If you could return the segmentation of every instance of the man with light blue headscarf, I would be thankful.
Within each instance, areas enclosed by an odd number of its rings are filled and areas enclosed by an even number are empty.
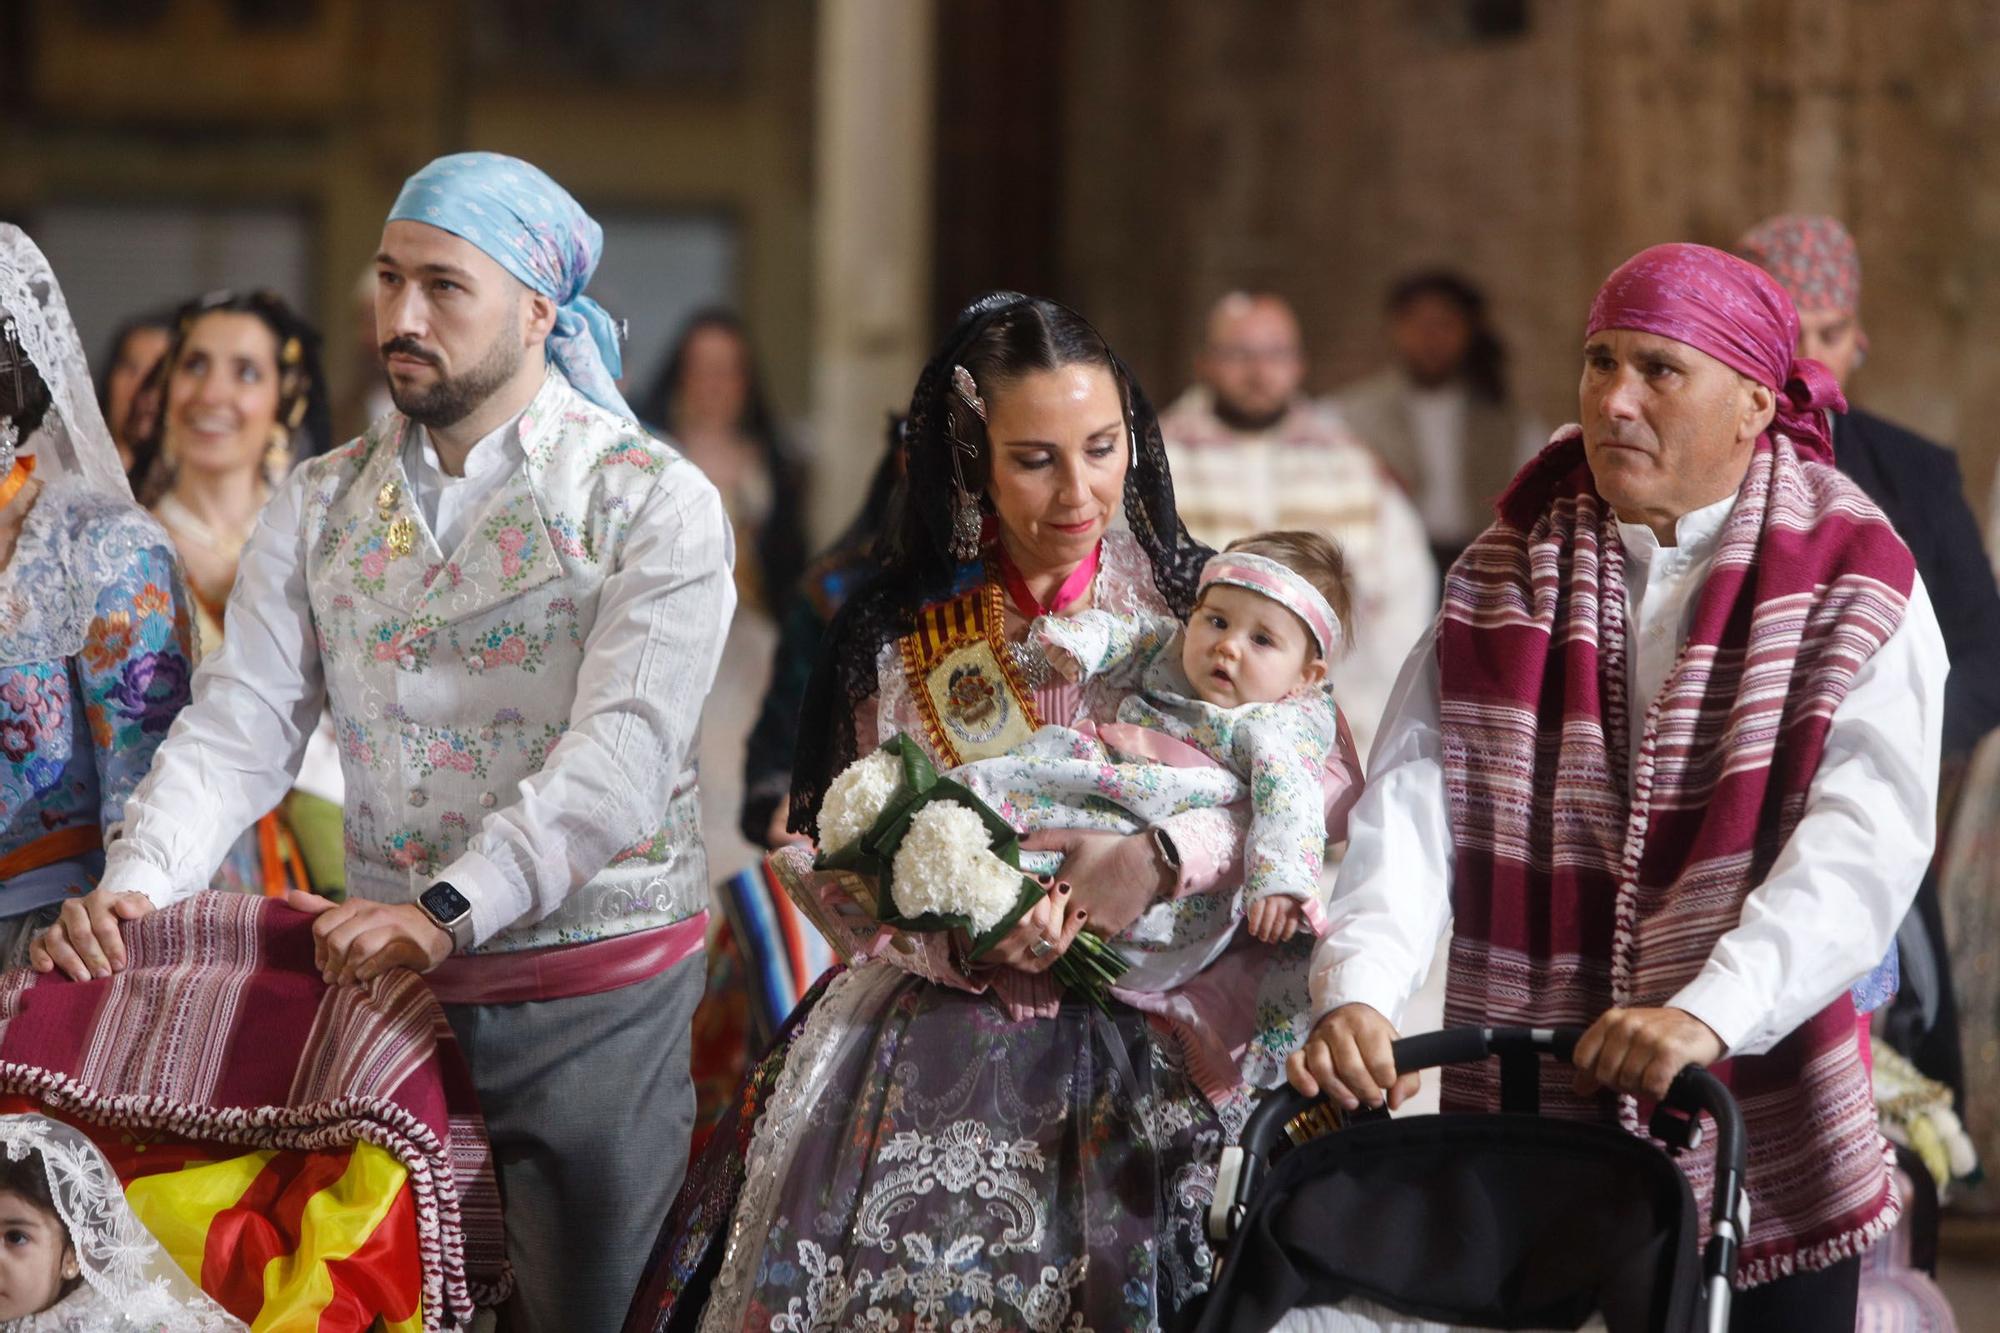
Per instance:
[[[58,925],[44,941],[50,963],[76,976],[123,966],[115,922],[201,890],[234,837],[287,789],[321,709],[331,710],[346,773],[347,902],[294,893],[292,905],[314,913],[320,965],[330,980],[363,984],[396,967],[425,973],[467,1054],[495,1153],[517,1286],[500,1326],[525,1330],[615,1330],[680,1179],[694,1107],[688,1073],[689,1021],[700,993],[707,884],[692,756],[695,731],[734,603],[731,538],[717,493],[694,466],[640,429],[619,392],[616,326],[584,289],[600,255],[602,230],[557,183],[528,163],[488,152],[441,157],[409,180],[391,211],[376,258],[378,335],[396,409],[354,442],[298,469],[272,500],[243,556],[224,648],[205,663],[190,706],[132,800],[84,929]]]

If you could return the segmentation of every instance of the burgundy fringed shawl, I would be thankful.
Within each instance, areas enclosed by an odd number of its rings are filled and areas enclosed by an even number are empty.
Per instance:
[[[1455,853],[1454,924],[1446,1023],[1586,1026],[1610,1006],[1660,1006],[1695,977],[1800,820],[1833,714],[1861,665],[1895,631],[1914,581],[1913,558],[1882,515],[1851,483],[1777,433],[1761,439],[1701,591],[1688,640],[1659,697],[1641,719],[1628,714],[1623,548],[1612,508],[1596,493],[1577,432],[1556,440],[1501,499],[1499,518],[1450,571],[1438,637],[1442,728]],[[1736,1280],[1746,1286],[1838,1262],[1891,1228],[1899,1212],[1857,1042],[1855,1009],[1845,993],[1766,1054],[1726,1060],[1715,1070],[1738,1096],[1748,1124],[1751,1227]],[[1564,1071],[1549,1070],[1543,1090],[1545,1113],[1593,1118],[1614,1114],[1609,1096],[1579,1102]],[[1447,1108],[1496,1107],[1494,1071],[1464,1068],[1445,1078]],[[1682,1159],[1706,1219],[1713,1153]],[[1621,1097],[1614,1112],[1626,1129],[1643,1133],[1641,1107]],[[1644,728],[1628,791],[1628,726]]]
[[[491,1156],[468,1070],[441,1010],[420,977],[398,969],[364,986],[328,987],[314,965],[312,918],[271,899],[204,891],[123,927],[129,967],[111,978],[81,983],[24,969],[0,973],[0,1093],[27,1095],[55,1114],[134,1132],[155,1131],[250,1149],[335,1150],[366,1140],[387,1150],[407,1169],[415,1203],[425,1328],[442,1329],[470,1319],[475,1305],[496,1305],[511,1288]]]

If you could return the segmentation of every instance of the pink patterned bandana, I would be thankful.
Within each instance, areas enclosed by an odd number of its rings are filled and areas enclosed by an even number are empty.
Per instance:
[[[1851,236],[1837,220],[1826,215],[1783,214],[1769,218],[1744,234],[1735,245],[1737,253],[1767,271],[1787,290],[1800,312],[1835,312],[1852,315],[1858,311],[1861,273],[1857,248]]]
[[[1614,271],[1601,287],[1590,310],[1586,337],[1610,328],[1649,332],[1692,346],[1773,390],[1778,398],[1773,427],[1788,436],[1804,456],[1830,462],[1832,455],[1824,411],[1846,411],[1847,404],[1833,375],[1817,360],[1795,357],[1800,320],[1789,296],[1771,276],[1751,263],[1711,247],[1674,242],[1645,249]]]
[[[1203,590],[1214,583],[1245,588],[1280,604],[1300,618],[1314,637],[1322,658],[1331,663],[1342,641],[1340,623],[1330,603],[1307,579],[1278,560],[1242,551],[1217,554],[1205,564],[1198,585]]]

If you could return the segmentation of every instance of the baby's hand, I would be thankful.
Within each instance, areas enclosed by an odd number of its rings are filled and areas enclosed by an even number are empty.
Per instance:
[[[1272,896],[1255,901],[1249,907],[1246,917],[1247,928],[1254,938],[1268,944],[1278,944],[1286,941],[1296,934],[1305,919],[1300,900],[1282,896]]]
[[[1082,664],[1071,651],[1056,641],[1056,635],[1050,631],[1057,618],[1044,616],[1038,618],[1030,624],[1029,635],[1055,672],[1068,682],[1076,682],[1083,676]]]
[[[1042,653],[1054,671],[1065,681],[1073,683],[1078,682],[1084,675],[1081,663],[1077,657],[1065,647],[1044,640],[1041,644]]]

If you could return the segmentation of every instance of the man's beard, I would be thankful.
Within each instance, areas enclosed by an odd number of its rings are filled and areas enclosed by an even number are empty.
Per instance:
[[[1213,395],[1213,408],[1216,416],[1224,426],[1235,432],[1250,434],[1262,433],[1276,426],[1290,412],[1291,402],[1282,402],[1273,409],[1261,412],[1251,411],[1218,393]]]
[[[456,377],[440,375],[436,382],[426,387],[405,386],[391,374],[388,383],[394,406],[409,419],[430,429],[448,428],[464,420],[512,378],[519,368],[525,351],[509,330],[502,330],[478,363]],[[412,340],[397,338],[382,346],[383,356],[399,353],[424,359],[437,366],[430,353]]]

